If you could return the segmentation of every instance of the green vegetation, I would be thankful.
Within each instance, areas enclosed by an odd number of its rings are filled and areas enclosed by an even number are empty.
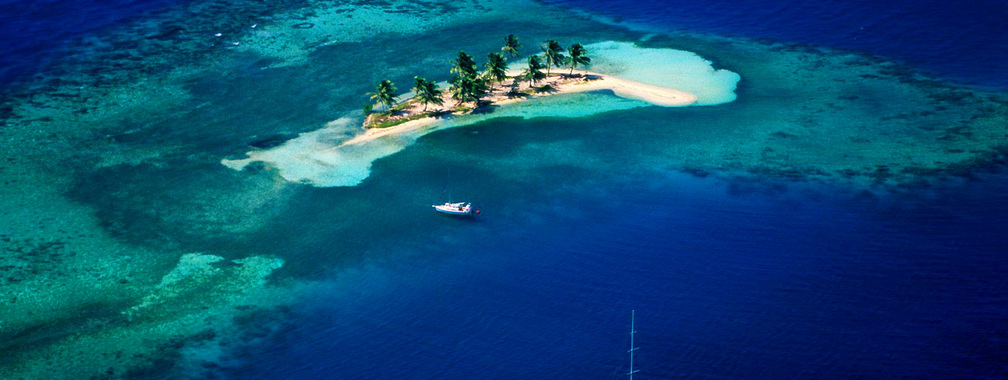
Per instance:
[[[500,51],[488,54],[484,72],[480,73],[473,56],[460,50],[450,69],[449,86],[448,90],[451,98],[457,101],[453,108],[457,113],[472,109],[465,104],[472,103],[473,108],[480,107],[480,100],[493,90],[495,84],[508,80],[506,56],[514,57],[518,55],[521,44],[515,35],[511,34],[504,38],[504,45]],[[384,80],[377,84],[374,92],[368,93],[375,105],[364,105],[365,113],[369,115],[365,124],[370,128],[382,128],[396,125],[427,116],[429,105],[443,106],[445,102],[444,91],[438,88],[437,83],[415,75],[413,90],[417,96],[396,107],[395,85],[389,80]],[[528,58],[528,66],[521,74],[512,78],[514,82],[508,96],[522,95],[519,89],[520,80],[528,80],[531,87],[548,77],[552,67],[559,67],[570,62],[572,72],[577,65],[587,65],[590,61],[584,48],[580,43],[574,43],[567,51],[570,57],[564,56],[564,48],[555,40],[548,40],[542,47],[543,55],[533,55]],[[372,113],[373,108],[380,105],[386,112],[381,113]],[[423,104],[423,111],[409,111],[421,103]],[[445,110],[435,110],[435,112],[445,112]]]
[[[506,70],[507,63],[505,58],[502,53],[490,53],[487,58],[488,58],[486,65],[486,70],[483,74],[492,81],[490,83],[491,87],[494,82],[500,82],[507,79]]]
[[[516,57],[519,53],[519,49],[521,46],[521,44],[516,36],[510,33],[508,36],[504,38],[505,45],[500,49],[506,53],[512,58]]]
[[[487,93],[488,89],[485,81],[477,76],[466,76],[453,83],[451,90],[453,99],[457,100],[460,104],[468,102],[472,102],[476,105],[478,105],[479,99]]]
[[[381,117],[374,119],[368,124],[368,128],[377,128],[375,129],[387,128],[402,124],[410,121],[420,119],[429,116],[425,113],[419,113],[405,117],[397,118],[385,117]]]
[[[391,110],[391,107],[395,102],[396,95],[393,95],[396,90],[393,83],[389,80],[384,80],[376,85],[375,92],[368,94],[371,99],[384,106],[386,110]]]
[[[590,57],[587,56],[587,52],[580,43],[575,43],[569,47],[568,51],[569,57],[569,61],[571,66],[571,70],[570,74],[573,75],[573,71],[577,65],[588,65],[591,61]]]
[[[453,75],[452,79],[448,82],[454,83],[464,78],[477,77],[477,65],[472,56],[461,50],[454,62],[454,65],[450,71]]]
[[[549,76],[551,67],[558,67],[566,62],[566,57],[563,55],[564,49],[556,40],[548,40],[542,47],[545,59],[546,59],[546,67],[547,71],[546,75]]]
[[[454,75],[450,80],[450,89],[452,98],[456,100],[460,103],[473,102],[477,105],[479,100],[487,91],[487,87],[484,81],[479,76],[477,65],[472,56],[462,51],[460,51],[450,72]]]
[[[531,86],[534,86],[537,81],[541,80],[546,78],[546,74],[541,71],[543,67],[540,61],[539,56],[535,55],[529,57],[528,64],[527,68],[523,72],[524,78],[529,80]]]
[[[417,97],[424,105],[423,111],[426,112],[428,104],[443,105],[442,91],[438,88],[436,82],[428,81],[425,78],[414,76],[415,84],[413,89]]]

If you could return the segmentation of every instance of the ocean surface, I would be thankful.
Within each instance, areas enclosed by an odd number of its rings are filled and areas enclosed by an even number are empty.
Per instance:
[[[703,2],[672,0],[645,0],[632,2],[567,0],[543,0],[548,3],[579,9],[614,21],[654,30],[681,30],[798,43],[857,51],[911,64],[917,68],[949,80],[976,86],[1008,89],[1008,78],[1001,68],[1008,64],[1008,55],[996,47],[1008,44],[1008,30],[1003,21],[1008,15],[1008,7],[997,1],[985,0],[957,3],[929,0],[922,1],[904,0],[881,2],[863,0],[847,1],[779,1],[775,2],[719,0]]]
[[[136,259],[159,263],[149,273],[132,264],[129,282],[165,288],[181,254],[206,253],[232,260],[254,255],[281,258],[283,266],[264,277],[269,289],[262,310],[241,314],[253,301],[228,306],[228,328],[191,329],[155,346],[158,357],[126,371],[109,367],[108,378],[403,379],[614,379],[627,377],[631,310],[636,314],[634,378],[1007,378],[1008,366],[1008,176],[997,160],[940,179],[883,187],[774,176],[731,176],[714,171],[686,172],[660,162],[662,148],[682,142],[684,135],[651,127],[674,118],[697,128],[725,123],[757,90],[747,86],[744,63],[716,62],[742,74],[737,103],[697,108],[636,107],[580,117],[502,118],[435,132],[372,164],[369,177],[355,187],[318,187],[283,182],[262,168],[235,172],[220,165],[220,159],[239,156],[250,147],[272,146],[345,115],[359,115],[363,92],[388,71],[404,89],[414,73],[405,69],[357,70],[371,61],[426,70],[395,53],[410,49],[433,55],[458,50],[431,46],[457,43],[475,52],[497,47],[501,29],[533,34],[529,42],[554,33],[587,40],[674,32],[836,49],[892,60],[953,86],[1008,91],[1008,6],[1002,2],[872,1],[785,2],[760,0],[697,2],[646,0],[632,2],[547,0],[543,3],[603,21],[606,30],[526,30],[523,22],[486,21],[493,38],[479,39],[466,27],[448,26],[422,31],[430,43],[421,47],[391,31],[360,42],[336,42],[305,53],[311,65],[285,64],[247,52],[183,80],[188,97],[153,114],[130,115],[72,147],[79,150],[57,164],[68,177],[54,193],[98,222],[94,226],[122,246],[79,256]],[[61,76],[63,54],[81,54],[74,44],[119,32],[122,25],[159,17],[200,1],[130,1],[14,2],[0,2],[0,73],[5,97],[24,97],[35,79]],[[13,369],[54,342],[123,326],[113,301],[86,310],[61,309],[51,322],[4,334],[0,349],[24,355],[0,361]],[[471,201],[482,214],[472,221],[435,214],[429,206],[448,199]],[[73,365],[89,368],[86,358],[52,365],[57,378],[74,378]],[[357,6],[357,2],[290,2],[285,7]],[[199,298],[236,283],[220,280],[187,296]],[[270,21],[262,14],[239,22],[247,29]],[[209,27],[191,40],[212,39],[217,30]],[[15,236],[15,226],[0,226],[0,236]],[[107,160],[108,141],[123,149]],[[19,304],[9,302],[0,311],[12,316]],[[172,312],[188,316],[199,306]],[[221,272],[244,264],[216,265]],[[340,84],[312,87],[314,81]]]

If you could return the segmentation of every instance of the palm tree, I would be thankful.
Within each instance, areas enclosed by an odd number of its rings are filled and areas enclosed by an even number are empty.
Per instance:
[[[535,82],[539,80],[543,79],[547,76],[540,70],[543,68],[538,55],[531,55],[528,60],[528,65],[527,69],[522,74],[530,81],[530,85],[534,86]]]
[[[413,90],[417,97],[424,105],[423,111],[426,112],[428,105],[432,103],[438,105],[443,104],[443,100],[441,97],[441,90],[437,88],[437,84],[435,82],[429,81],[422,77],[414,76],[415,84]]]
[[[393,83],[389,80],[384,80],[377,84],[373,93],[368,93],[371,99],[385,106],[386,110],[390,110],[391,106],[395,103],[396,96],[392,94],[396,91]]]
[[[422,92],[427,81],[424,77],[414,76],[414,86],[411,90],[416,94],[417,98]]]
[[[477,65],[472,56],[460,50],[451,71],[455,76],[450,81],[454,82],[462,78],[471,77],[475,77],[477,74]]]
[[[576,43],[569,47],[568,51],[569,55],[569,61],[571,65],[571,70],[570,74],[572,75],[574,70],[577,65],[588,65],[591,61],[590,57],[586,56],[587,52],[580,43]]]
[[[506,60],[502,53],[492,53],[488,55],[488,60],[486,64],[486,76],[490,78],[494,82],[502,81],[507,78],[506,69]]]
[[[551,66],[555,66],[558,67],[565,62],[565,57],[563,54],[564,48],[555,40],[548,40],[542,48],[547,62],[547,76],[549,75]]]
[[[521,44],[516,36],[510,33],[508,36],[504,38],[505,45],[500,49],[504,52],[508,54],[512,58],[518,55],[519,49]]]
[[[438,88],[436,83],[432,81],[427,81],[425,84],[424,89],[422,93],[421,98],[425,105],[424,111],[425,111],[428,103],[434,104],[439,106],[443,105],[444,101],[442,97],[442,90]]]
[[[452,98],[456,100],[461,104],[470,101],[474,102],[474,105],[478,105],[479,99],[485,94],[487,89],[484,81],[477,77],[471,76],[467,76],[459,79],[451,88],[452,94]]]

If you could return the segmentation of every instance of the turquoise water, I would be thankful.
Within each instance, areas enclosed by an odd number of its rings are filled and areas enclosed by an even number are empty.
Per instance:
[[[640,378],[1004,377],[1006,299],[1004,138],[1008,104],[1003,93],[982,91],[999,78],[966,87],[919,73],[933,66],[892,63],[877,45],[835,45],[841,31],[824,28],[796,39],[785,21],[767,37],[744,27],[711,30],[651,22],[680,20],[684,15],[635,19],[634,13],[649,6],[628,7],[624,19],[648,25],[633,29],[564,9],[515,0],[466,4],[287,2],[275,5],[215,2],[89,5],[105,16],[90,29],[59,33],[59,48],[32,50],[10,43],[7,56],[25,63],[43,56],[47,64],[8,66],[0,138],[0,269],[0,377],[21,378],[621,378],[626,371],[630,309],[637,311]],[[391,79],[404,91],[415,75],[445,81],[451,58],[462,48],[480,60],[510,33],[518,34],[530,54],[546,38],[598,47],[598,70],[608,70],[603,46],[635,46],[664,59],[673,54],[738,84],[720,88],[723,98],[695,107],[655,107],[606,92],[544,98],[445,123],[454,126],[340,154],[360,165],[311,172],[350,180],[333,184],[290,174],[274,162],[253,162],[240,171],[221,164],[257,152],[279,151],[293,140],[324,150],[357,134],[367,93],[381,79]],[[473,202],[482,214],[476,220],[450,219],[429,209],[449,198]],[[900,20],[892,29],[934,22],[932,12],[878,7],[873,16]],[[43,31],[55,26],[31,24],[60,9],[18,17],[9,5],[2,15]],[[780,11],[776,17],[794,18],[826,11],[814,7]],[[965,54],[958,63],[967,78],[984,78]],[[305,149],[290,149],[294,162],[319,161]],[[634,64],[620,73],[645,81],[649,75]],[[583,3],[581,8],[611,17],[614,8]],[[857,14],[855,6],[834,5],[837,15]]]
[[[359,134],[362,115],[354,112],[328,123],[320,130],[303,134],[276,147],[250,152],[248,159],[222,160],[222,164],[236,170],[241,170],[251,163],[263,163],[277,170],[285,180],[323,187],[358,185],[369,176],[371,164],[377,159],[391,155],[407,147],[420,137],[440,129],[463,127],[494,119],[548,117],[575,118],[613,111],[646,107],[653,105],[645,100],[615,96],[610,89],[585,93],[573,93],[528,99],[524,102],[490,107],[475,113],[445,117],[430,125],[360,143],[351,139]],[[585,45],[594,54],[593,69],[640,83],[688,92],[696,100],[679,106],[711,106],[733,102],[736,97],[734,91],[740,79],[737,73],[712,67],[711,62],[689,52],[672,49],[642,48],[628,42],[607,41]],[[520,65],[512,64],[512,70],[520,71]]]

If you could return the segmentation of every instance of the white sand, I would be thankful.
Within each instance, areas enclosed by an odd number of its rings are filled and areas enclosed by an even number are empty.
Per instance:
[[[511,80],[493,85],[489,94],[483,100],[491,102],[496,109],[486,112],[455,111],[456,102],[446,94],[442,108],[431,104],[427,111],[439,111],[440,117],[423,117],[384,128],[373,128],[361,131],[359,114],[347,115],[318,130],[304,133],[277,147],[249,152],[247,158],[221,161],[230,168],[240,171],[251,162],[263,162],[288,181],[323,187],[357,185],[369,176],[372,162],[404,149],[425,134],[438,130],[463,126],[498,117],[532,117],[539,116],[580,117],[613,110],[634,108],[650,104],[669,107],[718,105],[735,100],[734,90],[740,78],[738,74],[722,69],[715,69],[711,62],[691,52],[672,49],[641,48],[630,42],[608,41],[586,45],[592,57],[592,72],[575,70],[572,76],[570,68],[553,68],[551,75],[531,89],[527,80],[520,81],[517,90],[525,95],[512,98],[507,96]],[[425,105],[416,102],[409,102],[398,118],[418,117]],[[520,59],[510,66],[508,77],[516,77],[524,65]],[[587,93],[610,91],[617,97],[605,97]],[[386,118],[379,123],[395,123]]]
[[[604,90],[612,90],[617,96],[644,101],[661,106],[684,106],[692,104],[697,101],[697,96],[687,92],[616,77],[588,72],[580,72],[584,75],[601,77],[601,79],[584,82],[576,82],[561,87],[559,92],[582,92]]]
[[[502,89],[499,93],[492,94],[489,99],[494,105],[501,106],[519,102],[538,97],[572,93],[611,90],[615,95],[625,98],[644,101],[655,105],[672,107],[689,105],[697,102],[697,96],[684,91],[649,84],[602,74],[575,69],[574,74],[580,74],[581,78],[570,78],[564,79],[559,76],[553,76],[543,82],[551,84],[556,91],[537,93],[528,98],[508,98]],[[375,139],[387,136],[420,130],[425,127],[430,127],[437,123],[440,119],[432,117],[427,117],[384,128],[374,128],[368,129],[363,133],[333,148],[338,148],[342,146],[362,144]],[[446,95],[446,106],[451,104],[450,98]],[[513,72],[509,75],[518,74]]]

